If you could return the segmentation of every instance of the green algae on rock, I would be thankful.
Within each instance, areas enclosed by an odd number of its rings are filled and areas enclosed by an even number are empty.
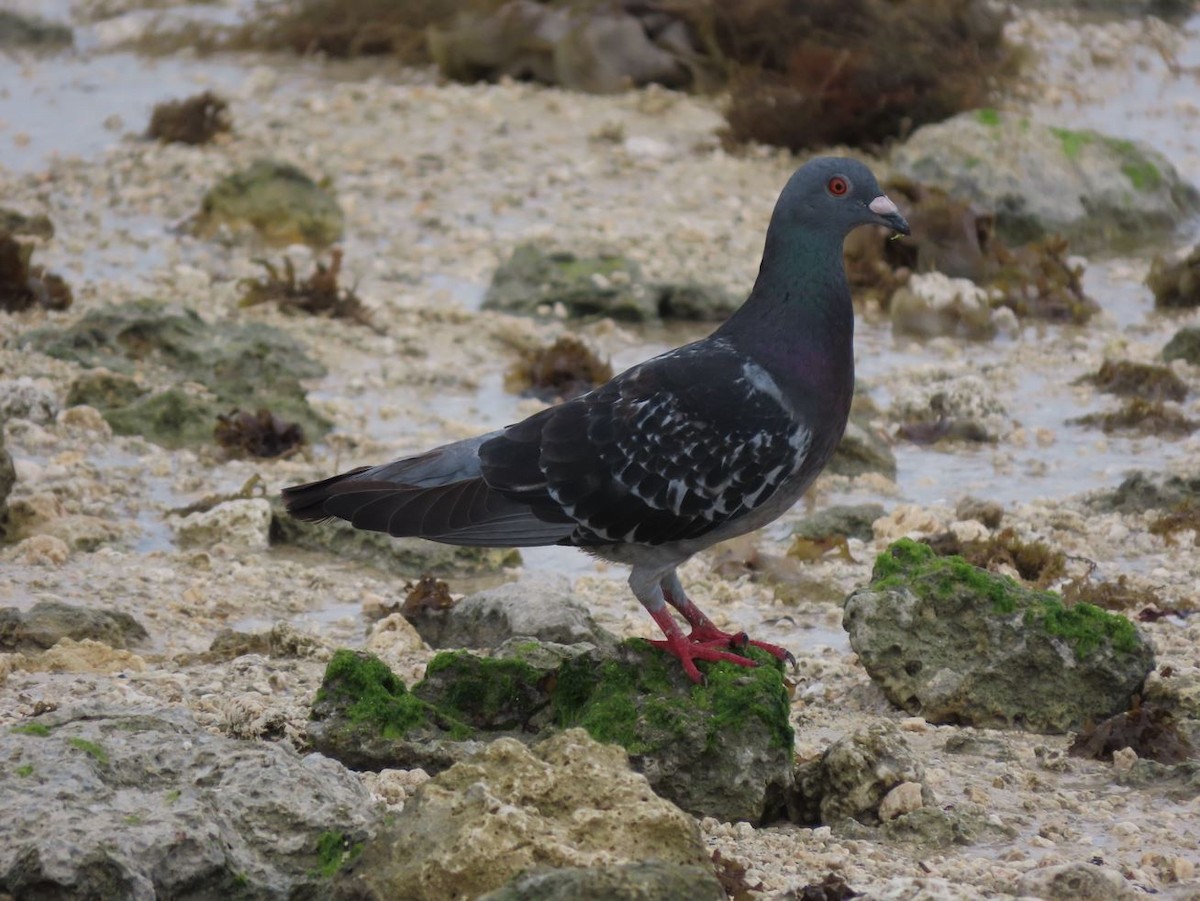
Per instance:
[[[905,539],[897,542],[878,557],[870,584],[846,598],[844,624],[865,668],[892,702],[931,721],[961,723],[984,727],[1020,727],[1037,732],[1062,732],[1125,709],[1153,666],[1153,649],[1131,621],[1087,604],[1065,605],[1058,594],[1025,588],[1013,580],[978,569],[959,557],[939,557],[926,545]]]
[[[300,380],[324,375],[324,368],[310,357],[302,345],[283,331],[262,323],[206,322],[191,308],[144,299],[92,310],[67,328],[45,327],[23,335],[20,345],[88,367],[101,367],[118,375],[110,379],[106,373],[86,389],[86,397],[93,401],[118,434],[139,434],[167,447],[212,445],[219,416],[231,408],[268,409],[289,421],[298,422],[309,437],[319,437],[329,431],[330,423],[310,406]],[[143,372],[164,386],[158,393],[133,399],[134,387],[120,377]],[[211,396],[180,386],[181,382],[194,382],[207,388]]]
[[[193,229],[200,237],[211,237],[223,228],[235,230],[249,228],[268,244],[280,246],[297,243],[323,248],[341,239],[344,228],[344,215],[335,198],[296,166],[274,160],[261,159],[221,180],[203,198],[200,211],[193,221]]]
[[[1163,348],[1162,353],[1163,360],[1167,362],[1179,359],[1195,366],[1200,366],[1200,327],[1192,326],[1186,326],[1179,329]]]
[[[1154,295],[1156,307],[1169,309],[1173,308],[1186,309],[1200,306],[1200,243],[1184,255],[1172,258],[1158,255],[1152,261],[1146,283]]]
[[[314,704],[309,732],[317,749],[352,767],[420,766],[435,773],[476,751],[481,744],[506,736],[526,743],[556,730],[583,727],[595,740],[622,745],[657,792],[695,815],[758,823],[783,816],[792,782],[792,731],[788,720],[789,703],[778,660],[755,649],[747,651],[760,665],[750,668],[724,663],[706,667],[707,685],[694,686],[665,655],[636,638],[611,649],[584,645],[561,647],[549,655],[536,653],[542,643],[528,642],[530,653],[519,653],[520,645],[507,644],[504,657],[485,658],[465,652],[441,653],[429,664],[426,679],[409,690],[381,661],[369,655],[339,650],[331,661]]]
[[[1179,402],[1184,400],[1188,393],[1188,385],[1168,367],[1126,360],[1105,360],[1098,371],[1079,380],[1096,385],[1099,390],[1120,396],[1140,398],[1151,402],[1172,401]]]

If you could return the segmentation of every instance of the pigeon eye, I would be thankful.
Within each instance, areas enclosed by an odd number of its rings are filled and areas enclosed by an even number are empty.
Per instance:
[[[836,197],[840,197],[846,195],[849,190],[849,182],[843,176],[834,176],[827,182],[827,189],[830,194]]]

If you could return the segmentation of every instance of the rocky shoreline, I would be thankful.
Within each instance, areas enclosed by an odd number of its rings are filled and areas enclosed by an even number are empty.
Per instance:
[[[137,897],[208,890],[278,898],[290,891],[369,898],[372,888],[335,876],[434,774],[419,767],[357,772],[312,751],[311,707],[339,650],[368,650],[411,689],[437,653],[399,610],[422,575],[444,579],[454,599],[508,593],[553,619],[565,596],[588,606],[597,626],[618,637],[652,637],[653,625],[629,598],[622,571],[567,552],[460,554],[438,546],[358,543],[286,532],[274,499],[279,487],[499,426],[544,404],[505,391],[506,372],[530,350],[572,333],[619,369],[708,329],[704,323],[569,317],[553,298],[533,317],[480,308],[493,272],[529,243],[631,261],[645,285],[706,285],[717,299],[742,296],[753,279],[770,205],[798,159],[770,148],[725,151],[715,102],[653,87],[602,98],[521,84],[445,85],[423,70],[235,56],[236,78],[218,85],[184,54],[189,88],[221,87],[233,129],[205,148],[143,140],[141,120],[112,122],[112,145],[100,155],[63,154],[30,170],[0,169],[4,206],[53,222],[53,237],[37,237],[35,261],[71,284],[73,306],[0,313],[0,417],[15,479],[0,478],[11,531],[0,551],[0,687],[0,796],[13,817],[0,825],[0,872],[11,895],[49,884]],[[800,663],[787,682],[796,761],[803,766],[860,741],[904,750],[887,783],[897,818],[925,808],[925,826],[836,825],[683,814],[583,733],[563,731],[546,746],[494,745],[487,760],[418,794],[429,819],[453,818],[453,792],[484,784],[471,804],[510,811],[513,834],[551,836],[544,866],[595,866],[661,887],[696,874],[636,871],[640,845],[673,836],[659,860],[684,869],[700,861],[727,882],[767,897],[850,897],[838,884],[877,899],[1200,897],[1196,773],[1122,755],[1107,761],[1068,756],[1071,735],[933,723],[895,708],[851,648],[842,625],[844,599],[870,583],[876,559],[900,538],[998,542],[1050,548],[1058,570],[990,558],[990,567],[1045,588],[1109,586],[1109,606],[1148,636],[1156,659],[1144,691],[1195,721],[1200,555],[1196,553],[1200,431],[1171,436],[1162,424],[1116,433],[1071,422],[1146,400],[1182,422],[1200,419],[1200,361],[1162,350],[1200,322],[1196,309],[1158,310],[1144,282],[1155,254],[1186,249],[1194,234],[1158,238],[1107,257],[1088,245],[1081,285],[1100,310],[1080,325],[1003,314],[982,343],[947,332],[904,338],[884,300],[862,304],[857,345],[861,386],[854,419],[864,442],[883,448],[868,468],[823,476],[808,499],[765,533],[689,562],[684,577],[717,622],[790,647]],[[1124,141],[1082,138],[1106,100],[1094,85],[1154,77],[1166,87],[1190,79],[1197,34],[1147,19],[1080,25],[1051,12],[1024,12],[1009,30],[1043,60],[1003,107],[962,121],[981,142],[1028,117],[1046,124],[1055,153],[1115,152],[1115,171],[1168,182],[1166,161],[1130,161]],[[263,157],[288,161],[336,197],[343,216],[341,284],[360,297],[372,325],[241,304],[248,286],[287,254],[302,279],[329,256],[300,245],[266,249],[222,224],[197,233],[192,224],[212,186]],[[172,394],[168,410],[213,412],[269,387],[318,444],[274,460],[239,457],[203,438],[166,448],[123,411]],[[620,786],[609,806],[570,794],[565,809],[592,811],[593,835],[615,835],[633,819],[649,830],[627,845],[584,837],[538,794],[561,759],[596,758],[598,773],[566,777]],[[1115,395],[1102,367],[1112,360],[1163,368],[1180,385],[1156,400]],[[1164,153],[1180,174],[1200,172],[1200,107],[1179,103]],[[74,615],[41,630],[10,625],[44,602],[115,613],[100,623]],[[927,284],[920,296],[961,323],[975,297]],[[873,164],[887,175],[921,174],[918,145]],[[814,516],[849,503],[881,505],[832,529]],[[477,841],[435,852],[471,856],[479,873],[495,868]],[[174,834],[189,834],[152,874],[143,863]],[[37,88],[53,63],[33,60],[22,77]],[[531,883],[498,897],[548,897],[551,889]],[[1186,220],[1186,186],[1161,194]],[[591,640],[559,622],[556,643]],[[86,864],[111,835],[119,851]]]

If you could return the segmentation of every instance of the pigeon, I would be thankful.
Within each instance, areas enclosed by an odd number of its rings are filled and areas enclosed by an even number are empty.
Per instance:
[[[753,646],[795,663],[787,649],[719,629],[685,593],[676,569],[699,551],[770,523],[795,504],[830,460],[843,434],[850,410],[854,383],[852,302],[843,261],[843,239],[858,226],[879,226],[907,235],[910,227],[865,164],[846,158],[820,157],[801,165],[783,188],[769,223],[758,276],[746,301],[709,336],[637,364],[597,388],[501,429],[377,466],[366,466],[282,491],[288,512],[303,521],[343,518],[357,528],[457,545],[488,547],[572,545],[598,557],[630,566],[629,586],[665,635],[653,644],[678,658],[691,681],[704,681],[695,661],[724,661],[750,666],[755,662],[737,651]],[[671,608],[691,627],[686,635]]]

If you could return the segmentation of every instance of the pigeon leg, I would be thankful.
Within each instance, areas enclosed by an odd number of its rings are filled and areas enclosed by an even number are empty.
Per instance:
[[[725,632],[717,628],[712,622],[686,595],[675,571],[673,570],[662,579],[660,586],[665,601],[677,609],[684,618],[692,627],[692,631],[688,637],[689,641],[710,646],[723,645],[727,647],[740,648],[748,645],[759,648],[794,666],[796,662],[794,656],[786,649],[780,646],[750,639],[744,631],[735,634]]]
[[[744,657],[718,649],[711,641],[697,641],[685,635],[671,613],[660,585],[656,582],[634,577],[642,575],[635,569],[630,578],[630,584],[636,596],[650,614],[664,634],[665,639],[651,641],[652,645],[666,651],[680,660],[687,676],[695,683],[702,683],[704,678],[695,665],[695,660],[725,661],[745,666],[756,666],[754,662]]]

